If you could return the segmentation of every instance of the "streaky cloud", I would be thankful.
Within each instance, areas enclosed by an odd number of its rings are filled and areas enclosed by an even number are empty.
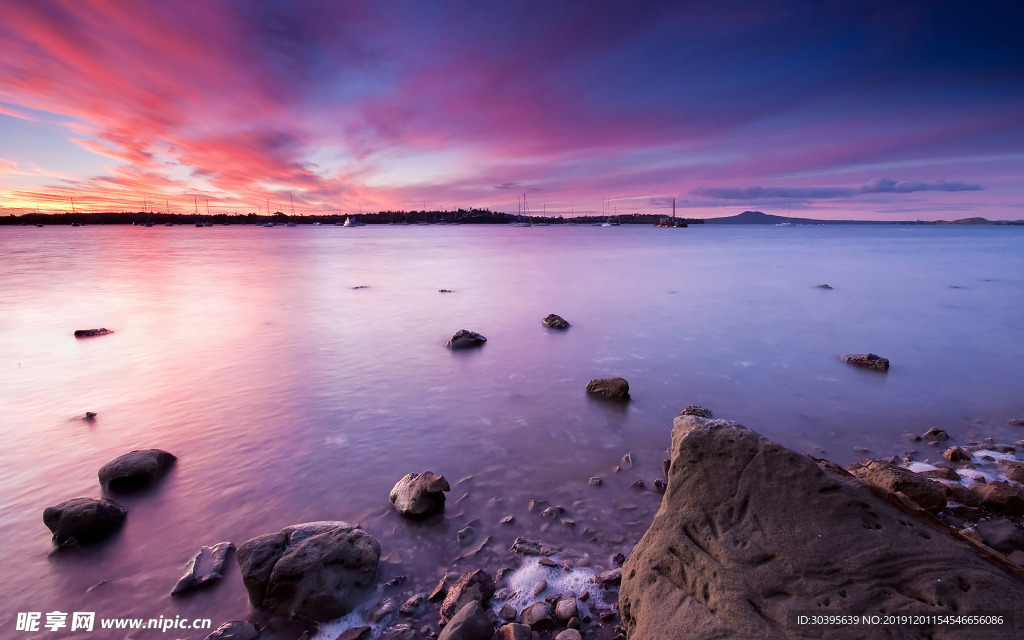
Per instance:
[[[925,191],[954,192],[971,191],[979,191],[983,189],[982,185],[955,181],[936,180],[932,181],[911,181],[901,182],[888,178],[876,178],[857,187],[764,187],[758,186],[736,187],[699,187],[690,191],[691,195],[705,198],[729,200],[778,199],[812,199],[849,198],[864,194],[885,193],[901,194]]]

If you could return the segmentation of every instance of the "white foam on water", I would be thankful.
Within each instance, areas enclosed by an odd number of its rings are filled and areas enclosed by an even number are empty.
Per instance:
[[[1005,460],[1016,461],[1017,457],[1012,453],[1003,453],[995,451],[983,449],[973,451],[973,458],[976,460],[982,456],[989,456],[996,460]]]
[[[976,481],[983,480],[987,482],[997,481],[1001,479],[1005,479],[996,474],[986,472],[975,469],[957,469],[957,473],[962,477],[961,484],[968,487],[972,484],[972,480]]]
[[[378,638],[384,629],[380,626],[369,623],[361,613],[355,611],[340,618],[325,623],[320,626],[315,635],[310,638],[310,640],[335,640],[343,632],[351,628],[366,626],[371,626],[371,632],[369,638]]]
[[[593,569],[577,567],[567,571],[559,567],[546,567],[529,558],[524,564],[507,575],[504,582],[509,595],[502,602],[497,599],[492,600],[492,607],[497,614],[503,604],[508,604],[520,611],[538,602],[544,601],[547,596],[565,594],[571,592],[577,596],[586,589],[591,595],[586,602],[577,602],[581,617],[589,614],[594,607],[601,608],[606,604],[603,595],[603,589],[593,581],[594,575]],[[534,588],[542,579],[548,583],[547,589],[535,597],[533,593]]]
[[[927,463],[921,462],[911,462],[907,467],[907,469],[916,473],[920,473],[924,472],[938,469],[938,467]]]

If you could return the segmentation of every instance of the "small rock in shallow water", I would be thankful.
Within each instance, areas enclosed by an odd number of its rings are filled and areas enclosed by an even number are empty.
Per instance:
[[[444,492],[450,491],[450,487],[444,476],[435,474],[429,470],[422,474],[412,473],[408,474],[398,481],[391,491],[389,497],[396,510],[403,515],[417,517],[426,516],[443,510],[445,501]]]
[[[660,478],[658,478],[653,481],[653,486],[658,493],[664,493],[667,487],[665,481]]]
[[[410,616],[414,614],[422,604],[425,598],[424,594],[415,594],[406,600],[400,608],[399,612],[404,615]]]
[[[923,439],[929,441],[944,441],[949,439],[948,433],[944,430],[932,427],[922,435]]]
[[[626,453],[622,458],[619,465],[620,469],[628,469],[632,468],[633,464],[633,459],[631,453]]]
[[[175,463],[177,459],[173,454],[157,449],[131,451],[118,457],[104,465],[98,472],[99,482],[105,491],[125,493],[137,491],[150,486],[162,478]]]
[[[592,486],[600,487],[603,483],[603,480],[601,478],[597,477],[590,477],[588,483]]]
[[[517,537],[512,546],[511,551],[522,555],[533,556],[549,556],[558,552],[557,548],[521,537]]]
[[[85,412],[85,419],[90,421],[95,419],[98,413],[90,411]]]
[[[500,520],[500,524],[505,525],[510,525],[514,523],[515,522],[515,518],[513,515],[509,515],[504,517]]]
[[[960,447],[950,447],[943,452],[943,457],[954,462],[969,461],[972,457],[970,453]]]
[[[186,572],[172,589],[171,594],[173,596],[189,591],[216,581],[223,577],[229,554],[236,548],[229,542],[222,542],[212,546],[204,546],[194,558],[186,565]]]
[[[468,602],[476,601],[483,605],[487,603],[496,591],[493,579],[488,573],[482,570],[476,570],[461,575],[455,583],[450,587],[441,607],[441,615],[445,618],[452,619]]]
[[[521,623],[528,626],[535,631],[543,631],[553,629],[555,625],[553,614],[553,608],[551,604],[546,602],[539,602],[523,610],[520,617]]]
[[[396,610],[396,603],[393,598],[388,597],[381,600],[375,605],[371,609],[367,615],[367,618],[371,623],[376,624],[391,614]]]
[[[1015,482],[1024,483],[1024,463],[1018,461],[1002,460],[997,463],[1003,468],[1003,469],[1007,479],[1015,481]]]
[[[113,331],[105,328],[94,329],[76,330],[73,335],[77,338],[84,338],[101,336],[113,333]]]
[[[602,379],[593,379],[589,381],[586,387],[587,393],[608,398],[622,400],[629,400],[630,398],[628,381],[620,377],[613,377]]]
[[[548,584],[546,580],[542,580],[536,584],[533,589],[533,595],[537,596],[547,590]]]
[[[620,552],[613,555],[610,559],[610,561],[613,567],[621,567],[624,563],[626,559],[624,555]]]
[[[883,371],[887,371],[890,367],[889,360],[885,358],[872,353],[851,353],[849,354],[844,354],[839,358],[844,362],[858,366]]]
[[[1008,424],[1019,426],[1024,426],[1024,418],[1014,418],[1008,420]]]
[[[908,440],[912,442],[918,442],[922,440],[922,437],[916,434],[910,433],[906,433],[903,437]]]
[[[834,288],[828,284],[822,284],[817,286],[817,288],[827,290],[831,290]]]
[[[455,333],[445,345],[451,349],[459,349],[477,347],[482,345],[488,340],[482,334],[463,329]]]
[[[71,539],[84,543],[101,540],[116,532],[124,523],[127,512],[117,504],[107,499],[75,498],[45,509],[43,515],[44,524],[51,530],[53,542],[59,545]]]
[[[635,481],[629,486],[632,488],[641,490],[645,489],[645,484],[643,480],[639,479]]]
[[[515,620],[518,615],[518,613],[516,609],[507,603],[503,604],[498,613],[499,618],[506,621],[511,621]]]
[[[550,314],[541,321],[545,326],[552,329],[564,330],[570,327],[569,323],[563,318],[555,314]]]
[[[351,628],[345,631],[334,640],[365,640],[370,637],[372,630],[371,626],[360,626]]]
[[[457,541],[461,543],[464,542],[473,536],[474,530],[471,526],[467,526],[460,530],[456,533],[456,537]]]

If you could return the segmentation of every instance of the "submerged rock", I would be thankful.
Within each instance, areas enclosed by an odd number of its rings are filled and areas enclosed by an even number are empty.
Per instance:
[[[1024,584],[1005,567],[997,566],[955,536],[950,528],[904,506],[896,496],[790,450],[734,422],[677,416],[672,435],[672,463],[668,490],[652,524],[625,563],[619,597],[620,611],[630,640],[674,638],[857,638],[872,635],[862,627],[825,630],[796,625],[791,614],[800,611],[842,614],[908,613],[953,614],[969,611],[1015,611],[1024,597]],[[1020,638],[1023,621],[1014,620],[1011,626],[985,630],[1000,638]],[[957,632],[937,628],[935,637],[954,637]],[[898,637],[919,637],[917,627]]]
[[[186,571],[171,591],[172,596],[178,595],[216,581],[222,578],[226,567],[229,555],[235,548],[231,542],[221,542],[211,547],[207,546],[202,547],[198,554],[186,565]]]
[[[550,314],[541,321],[547,328],[562,330],[567,329],[571,326],[565,319],[556,314]]]
[[[373,536],[345,522],[328,521],[293,525],[277,533],[262,535],[247,541],[238,547],[236,556],[251,603],[255,606],[283,616],[302,616],[321,623],[348,614],[370,589],[375,581],[381,546]]]
[[[389,495],[389,499],[399,513],[406,516],[421,517],[430,515],[443,510],[445,502],[444,492],[450,491],[450,486],[445,477],[429,471],[422,473],[409,473],[396,483]]]
[[[475,347],[480,346],[488,340],[481,334],[463,329],[455,333],[447,343],[446,346],[452,349],[458,349]]]
[[[74,330],[74,336],[77,338],[84,338],[101,336],[113,333],[113,331],[105,328],[99,328],[95,329]]]
[[[630,398],[628,381],[620,377],[614,377],[602,379],[593,379],[589,381],[586,387],[587,393],[613,399],[629,400]]]
[[[862,367],[874,369],[883,371],[887,371],[890,367],[889,360],[885,358],[872,353],[861,354],[855,353],[844,354],[840,357],[842,361]]]
[[[107,499],[75,498],[45,509],[43,513],[44,524],[51,530],[53,542],[59,545],[73,539],[81,543],[98,541],[109,536],[118,530],[124,523],[127,513],[122,507]]]
[[[223,624],[206,637],[205,640],[256,640],[259,634],[257,629],[252,623],[245,621],[231,621]]]
[[[945,430],[933,427],[929,429],[923,434],[922,438],[927,441],[945,441],[949,439],[949,435]]]
[[[153,484],[163,477],[175,463],[177,459],[173,454],[157,449],[135,450],[118,457],[101,467],[98,474],[100,484],[105,491],[125,493],[141,490]]]

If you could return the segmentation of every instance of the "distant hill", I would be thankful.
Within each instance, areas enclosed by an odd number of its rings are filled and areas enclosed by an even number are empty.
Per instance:
[[[747,210],[737,215],[717,218],[705,218],[705,224],[776,224],[787,221],[787,217],[768,214],[758,211],[751,211]],[[801,218],[788,218],[788,221],[795,224],[821,224],[823,221]]]
[[[1024,221],[991,221],[982,217],[975,217],[949,221],[937,221],[933,222],[917,221],[881,221],[851,220],[825,220],[779,216],[756,211],[748,211],[732,216],[705,219],[705,224],[743,224],[772,225],[787,221],[793,224],[820,225],[879,225],[883,224],[896,225],[1024,225]]]

